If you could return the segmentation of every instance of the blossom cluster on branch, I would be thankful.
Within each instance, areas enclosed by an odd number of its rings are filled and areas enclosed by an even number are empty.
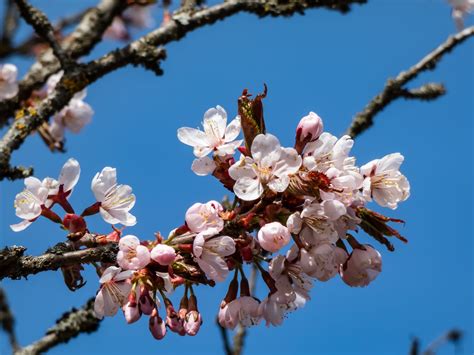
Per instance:
[[[403,222],[372,211],[366,205],[373,200],[381,206],[394,209],[409,197],[410,187],[407,179],[399,170],[404,158],[400,153],[391,154],[358,167],[350,153],[354,141],[348,136],[338,138],[323,130],[323,120],[312,111],[297,124],[294,147],[282,147],[277,137],[266,132],[262,102],[266,95],[266,91],[254,98],[245,90],[238,100],[238,116],[227,124],[227,112],[221,107],[211,108],[203,115],[203,130],[185,127],[178,130],[178,139],[193,148],[195,158],[191,169],[198,175],[212,175],[236,196],[233,201],[195,203],[186,211],[183,224],[172,230],[166,239],[158,232],[152,240],[143,240],[133,235],[124,235],[114,225],[133,226],[137,220],[130,212],[136,202],[130,186],[118,184],[116,170],[108,166],[95,175],[91,184],[95,200],[79,215],[68,200],[80,177],[80,164],[74,159],[67,160],[58,178],[39,179],[32,177],[25,179],[25,189],[15,197],[16,214],[23,221],[10,227],[16,232],[25,229],[41,216],[61,225],[73,247],[79,249],[91,244],[91,235],[95,244],[118,243],[118,253],[114,264],[104,262],[94,265],[100,275],[100,287],[95,300],[95,312],[98,317],[113,316],[121,309],[128,323],[133,323],[144,315],[148,316],[150,333],[157,339],[163,338],[168,330],[183,335],[196,335],[202,323],[202,316],[198,308],[196,285],[213,286],[230,278],[228,290],[217,310],[221,327],[232,329],[238,325],[251,326],[263,320],[269,325],[280,325],[287,313],[302,307],[310,297],[310,291],[315,281],[324,282],[338,275],[350,287],[363,287],[373,281],[382,270],[382,255],[368,242],[360,243],[353,233],[362,230],[389,249],[394,251],[390,236],[407,242],[388,222]],[[268,288],[262,299],[251,293],[245,270],[247,264],[255,267]],[[72,291],[84,285],[81,274],[82,264],[62,268],[66,284]],[[86,221],[87,217],[99,213],[106,222],[113,225],[112,233],[90,233]],[[171,294],[183,285],[183,294],[178,303],[172,303]],[[57,205],[65,212],[63,217],[52,209]],[[237,139],[242,130],[244,139]]]

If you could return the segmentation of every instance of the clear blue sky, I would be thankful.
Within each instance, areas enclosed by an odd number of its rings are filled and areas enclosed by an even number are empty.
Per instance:
[[[146,239],[158,230],[165,234],[183,221],[184,212],[194,202],[220,198],[226,193],[214,179],[195,176],[191,171],[192,152],[176,139],[176,129],[182,126],[197,127],[206,108],[220,104],[232,116],[236,114],[236,99],[244,87],[256,93],[266,82],[269,88],[265,111],[268,131],[277,135],[284,145],[293,145],[295,124],[311,109],[324,118],[326,130],[337,135],[342,134],[353,116],[382,88],[387,78],[412,65],[454,32],[449,7],[441,0],[376,0],[355,8],[348,15],[322,10],[309,10],[306,15],[283,19],[268,18],[261,20],[247,13],[198,30],[168,47],[168,59],[162,64],[166,74],[160,78],[141,69],[129,68],[116,72],[90,87],[87,100],[95,110],[93,121],[80,136],[68,135],[68,153],[52,155],[37,137],[31,137],[13,159],[15,164],[35,165],[37,177],[55,176],[68,157],[76,157],[82,165],[82,178],[71,200],[78,209],[94,201],[89,187],[92,176],[104,166],[117,167],[120,181],[131,185],[138,198],[134,211],[139,223],[127,231]],[[408,221],[401,231],[410,241],[406,246],[396,242],[396,252],[390,253],[382,248],[384,271],[367,289],[351,289],[336,278],[326,283],[318,282],[312,292],[312,299],[304,309],[290,315],[280,328],[267,328],[263,325],[250,329],[245,354],[279,353],[308,354],[406,354],[413,335],[420,337],[425,344],[449,328],[458,327],[466,332],[461,353],[473,354],[473,262],[472,185],[474,94],[474,43],[472,39],[442,60],[436,71],[423,74],[415,84],[431,81],[446,83],[447,95],[434,102],[398,101],[376,117],[376,125],[357,139],[353,152],[360,164],[392,152],[401,152],[406,158],[402,169],[412,184],[412,197],[393,212],[393,216]],[[224,284],[212,289],[198,288],[199,304],[204,316],[202,331],[194,338],[170,334],[159,343],[150,336],[146,318],[128,327],[121,315],[104,321],[99,332],[81,336],[66,346],[56,347],[50,354],[160,353],[221,353],[222,346],[214,320],[218,305],[225,292]],[[96,292],[98,281],[90,267],[86,270],[87,285],[75,293],[67,290],[58,271],[33,276],[27,281],[3,281],[17,320],[17,330],[21,344],[25,345],[39,338],[63,311],[81,304]],[[17,222],[12,205],[15,194],[22,189],[22,182],[0,182],[0,246],[16,244],[28,246],[28,253],[38,254],[65,237],[56,226],[41,220],[22,233],[12,233],[7,225]],[[55,17],[91,1],[34,1]],[[110,41],[93,52],[94,57],[120,44]],[[26,59],[14,58],[23,74],[28,66]],[[92,227],[107,228],[98,218],[93,218]],[[0,335],[0,349],[6,348],[6,338]],[[452,353],[452,347],[447,347],[444,353]]]

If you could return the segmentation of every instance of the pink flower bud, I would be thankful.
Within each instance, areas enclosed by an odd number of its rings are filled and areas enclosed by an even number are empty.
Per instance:
[[[258,235],[258,240],[262,248],[270,252],[276,252],[283,247],[289,243],[291,237],[289,232],[287,228],[278,222],[272,222],[266,224],[259,230]]]
[[[309,114],[301,119],[297,127],[296,136],[298,141],[302,141],[306,140],[307,142],[316,140],[320,136],[323,131],[323,123],[321,118],[314,112],[310,112]]]
[[[159,340],[163,339],[166,334],[166,326],[164,321],[160,318],[156,309],[155,307],[149,319],[149,329],[151,333],[155,339]]]
[[[184,328],[187,334],[191,336],[195,336],[198,332],[200,328],[202,321],[201,314],[197,311],[191,311],[187,313],[184,325]]]
[[[148,315],[152,314],[153,311],[156,307],[156,305],[149,293],[150,292],[146,289],[142,289],[141,292],[139,299],[139,305],[140,309],[144,314]]]
[[[132,304],[128,301],[122,308],[123,313],[126,320],[128,324],[130,324],[136,322],[141,316],[141,312],[139,308],[138,304]]]
[[[220,325],[224,328],[229,329],[234,329],[239,322],[239,314],[238,316],[239,309],[238,300],[234,300],[224,305],[224,307],[220,306],[218,314],[218,321]]]
[[[71,233],[76,233],[85,232],[87,228],[87,225],[83,217],[79,216],[80,215],[73,214],[67,213],[69,214],[66,214],[62,222],[62,223],[67,230]]]
[[[366,250],[358,249],[354,249],[341,271],[341,276],[344,282],[350,286],[355,287],[364,287],[374,280],[382,270],[382,260],[381,255],[379,252],[369,245],[364,245]]]
[[[174,261],[176,257],[176,253],[174,249],[174,248],[164,244],[158,244],[152,249],[151,254],[151,258],[155,261],[161,265],[170,265]]]

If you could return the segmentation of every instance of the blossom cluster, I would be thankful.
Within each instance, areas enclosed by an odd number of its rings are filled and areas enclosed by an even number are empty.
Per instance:
[[[266,93],[258,95],[253,100],[245,90],[238,102],[238,115],[228,123],[227,112],[221,107],[211,108],[203,116],[203,130],[186,127],[177,130],[178,139],[193,148],[195,158],[190,168],[199,176],[211,175],[235,195],[233,203],[212,200],[191,205],[184,215],[183,224],[172,230],[166,239],[158,232],[152,240],[145,240],[130,234],[122,236],[122,231],[115,227],[110,234],[91,233],[85,220],[88,216],[99,213],[106,222],[113,225],[133,226],[137,220],[130,212],[136,201],[130,186],[117,184],[116,170],[108,166],[94,176],[91,186],[96,200],[78,216],[68,200],[79,178],[79,163],[72,158],[66,162],[58,179],[48,178],[41,180],[33,177],[25,179],[25,190],[18,194],[15,200],[16,215],[24,220],[11,228],[16,231],[22,230],[41,216],[61,224],[68,233],[68,238],[76,248],[90,247],[95,244],[117,244],[116,264],[104,263],[95,265],[100,275],[100,287],[96,297],[95,310],[98,317],[113,316],[121,309],[127,323],[137,322],[143,315],[148,316],[149,331],[157,339],[162,339],[168,331],[183,335],[196,335],[202,322],[195,291],[197,285],[213,286],[230,278],[227,292],[217,310],[219,325],[233,330],[237,325],[250,326],[264,321],[268,325],[280,325],[288,313],[302,307],[309,300],[312,286],[317,281],[324,282],[339,276],[344,283],[353,287],[364,287],[374,281],[382,269],[382,256],[370,242],[360,243],[353,233],[362,230],[389,249],[394,250],[390,236],[407,242],[388,222],[403,222],[373,211],[366,206],[372,201],[393,210],[410,196],[410,185],[400,170],[404,157],[399,153],[390,154],[358,167],[350,152],[354,142],[349,136],[336,137],[324,131],[322,119],[312,111],[297,124],[294,147],[283,147],[276,136],[266,132],[262,101]],[[267,287],[269,291],[260,298],[251,289],[245,272],[249,267],[254,268]],[[181,285],[184,292],[176,307],[171,299],[172,295]],[[67,274],[76,276],[72,289],[79,287],[80,269],[79,265]],[[63,219],[52,210],[58,204],[66,213]]]
[[[452,16],[458,30],[460,31],[464,29],[464,19],[467,15],[471,14],[474,10],[474,0],[448,0],[448,1],[452,7]]]

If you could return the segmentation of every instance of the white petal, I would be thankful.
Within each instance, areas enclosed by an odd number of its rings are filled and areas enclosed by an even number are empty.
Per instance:
[[[262,195],[263,191],[263,187],[258,179],[253,179],[248,177],[244,177],[237,180],[234,186],[234,192],[237,196],[243,200],[247,201],[251,201],[255,200]]]
[[[71,191],[77,183],[79,179],[80,175],[80,166],[77,160],[70,158],[64,165],[62,169],[58,180],[60,185],[64,185],[63,189],[66,193],[66,191]]]
[[[264,167],[270,167],[274,165],[280,158],[281,151],[281,147],[278,139],[274,135],[270,134],[258,134],[252,143],[251,149],[251,153],[254,160]]]
[[[116,169],[109,167],[105,167],[101,172],[96,174],[92,181],[91,186],[93,192],[95,197],[96,197],[97,201],[102,202],[105,198],[108,191],[117,184]]]
[[[185,127],[178,129],[177,134],[178,139],[183,143],[190,146],[197,147],[201,147],[208,146],[208,141],[206,133],[194,128]]]
[[[227,118],[227,114],[225,110],[220,106],[215,107],[217,108],[212,108],[208,109],[204,115],[203,123],[203,127],[206,134],[209,138],[213,139],[213,138],[218,140],[223,138],[226,130]]]
[[[194,160],[192,164],[191,168],[194,173],[199,176],[205,176],[213,173],[216,167],[214,160],[206,156]]]
[[[393,170],[397,171],[401,168],[400,167],[404,160],[404,157],[399,153],[395,153],[387,155],[381,159],[380,160],[377,165],[377,174],[383,172],[385,172]]]
[[[295,149],[291,148],[282,148],[281,151],[280,159],[275,165],[273,172],[274,175],[281,177],[287,175],[296,173],[300,168],[302,163],[302,159]]]
[[[288,186],[290,181],[289,177],[285,175],[279,178],[277,177],[274,178],[270,181],[267,184],[270,189],[275,192],[281,192],[285,191]]]
[[[253,163],[254,163],[252,158],[248,157],[241,156],[240,160],[239,160],[232,165],[229,169],[229,174],[232,179],[237,180],[244,177],[254,178],[257,177],[257,176],[253,167],[252,168]]]
[[[22,222],[16,224],[10,225],[10,228],[15,232],[19,232],[24,230],[31,225],[32,222],[31,222],[27,220],[23,220]]]
[[[229,155],[233,155],[234,154],[236,149],[242,144],[243,140],[239,140],[234,142],[223,144],[216,148],[217,149],[216,153],[221,156]]]
[[[228,256],[234,254],[236,249],[235,248],[235,242],[231,237],[227,236],[221,236],[217,237],[208,239],[205,243],[205,249],[217,254],[222,257]]]
[[[235,119],[230,122],[226,129],[225,134],[225,142],[230,142],[237,138],[240,132],[241,128],[241,120],[239,115]]]

